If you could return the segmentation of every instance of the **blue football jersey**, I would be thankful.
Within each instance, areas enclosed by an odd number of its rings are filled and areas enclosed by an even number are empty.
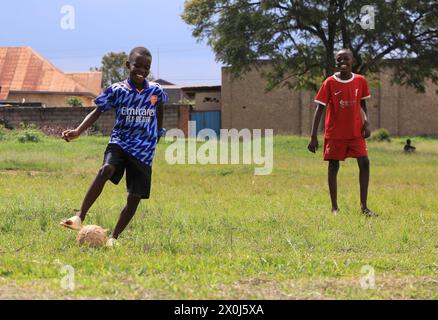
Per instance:
[[[153,160],[158,137],[157,126],[157,105],[168,101],[168,97],[160,85],[154,82],[146,81],[143,89],[139,91],[131,84],[129,80],[125,80],[111,85],[100,95],[95,99],[95,103],[103,113],[111,108],[115,109],[116,114],[114,127],[113,127],[109,143],[113,143],[118,145],[124,150],[147,165],[151,165]]]

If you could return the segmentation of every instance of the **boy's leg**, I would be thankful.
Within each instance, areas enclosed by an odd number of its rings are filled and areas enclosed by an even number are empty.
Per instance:
[[[108,144],[104,154],[104,160],[101,168],[89,188],[82,203],[80,210],[76,212],[76,216],[80,218],[80,221],[84,221],[87,213],[90,208],[94,203],[101,193],[106,182],[111,179],[111,181],[117,185],[123,176],[124,170],[124,157],[123,150],[118,145],[112,144]],[[60,223],[68,228],[75,224],[75,228],[81,226],[70,218]]]
[[[368,157],[361,157],[356,159],[359,167],[359,175],[360,191],[360,195],[361,207],[363,211],[367,206],[367,197],[369,181],[369,161]]]
[[[365,139],[361,138],[351,140],[348,147],[347,157],[351,157],[356,158],[359,168],[360,199],[362,213],[368,216],[379,216],[367,208],[367,198],[369,181],[370,169],[370,164],[368,156],[368,152]]]
[[[117,239],[118,237],[123,231],[129,223],[134,215],[137,209],[139,202],[140,204],[141,197],[140,195],[134,194],[129,193],[127,199],[127,203],[120,215],[119,219],[113,232],[111,236],[113,238]]]
[[[114,165],[108,164],[104,164],[99,171],[94,180],[90,186],[83,201],[81,209],[75,214],[80,217],[81,221],[84,221],[87,213],[90,208],[99,196],[101,193],[105,184],[113,175],[116,169]]]
[[[370,164],[369,160],[367,156],[363,156],[365,157],[361,157],[357,158],[359,169],[360,196],[361,206],[361,208],[362,212],[368,216],[377,216],[377,214],[371,211],[367,206],[367,198],[369,181],[370,169]]]
[[[328,182],[331,200],[332,206],[332,211],[333,213],[337,213],[338,209],[337,198],[337,174],[339,170],[339,161],[337,160],[329,160],[328,169]]]
[[[148,199],[149,197],[151,186],[151,177],[152,171],[151,166],[145,164],[133,156],[129,155],[126,162],[126,183],[128,192],[127,203],[121,214],[114,230],[111,236],[112,238],[117,239],[129,223],[134,215],[136,211],[141,199]]]

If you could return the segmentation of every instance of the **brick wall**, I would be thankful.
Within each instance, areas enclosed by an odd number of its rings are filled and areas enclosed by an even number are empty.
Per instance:
[[[24,99],[28,102],[39,102],[44,104],[42,105],[50,106],[69,107],[66,102],[67,98],[75,95],[59,94],[27,94],[12,92],[10,92],[7,99],[9,101],[21,101]],[[90,96],[76,96],[82,101],[82,105],[85,107],[95,106],[94,102],[94,98]]]
[[[178,110],[178,128],[182,130],[183,131],[185,136],[188,137],[188,123],[190,120],[190,114],[192,107],[189,105],[183,105],[185,106],[181,106]]]
[[[8,127],[17,128],[20,123],[36,125],[38,127],[49,126],[58,127],[73,128],[80,124],[87,114],[95,109],[92,107],[52,107],[48,108],[38,107],[0,107],[0,123],[5,123]],[[168,129],[177,128],[182,128],[183,122],[179,117],[189,118],[185,114],[191,107],[184,105],[165,105],[164,127]],[[97,129],[105,135],[109,135],[113,129],[115,113],[111,110],[102,114],[96,122]]]
[[[310,134],[313,115],[315,108],[314,97],[316,92],[304,91],[295,91],[284,88],[278,88],[269,92],[265,92],[266,82],[257,71],[252,70],[240,78],[235,78],[230,75],[227,68],[222,68],[222,128],[228,129],[232,128],[241,129],[272,128],[275,134],[285,133],[306,135]],[[371,92],[372,98],[367,100],[368,112],[372,130],[379,128],[386,128],[393,135],[407,136],[422,135],[438,135],[438,86],[428,82],[425,93],[418,93],[413,88],[391,84],[390,72],[381,72],[380,77],[380,87],[372,88]],[[319,129],[322,130],[323,125],[321,123]]]

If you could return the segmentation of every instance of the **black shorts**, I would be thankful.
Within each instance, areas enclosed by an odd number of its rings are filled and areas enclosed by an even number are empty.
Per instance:
[[[115,167],[116,170],[110,179],[110,181],[117,185],[122,178],[126,168],[126,184],[128,193],[140,195],[142,199],[149,199],[151,186],[151,181],[152,171],[151,167],[143,163],[138,159],[128,153],[116,144],[108,144],[104,154],[104,164],[109,164]]]

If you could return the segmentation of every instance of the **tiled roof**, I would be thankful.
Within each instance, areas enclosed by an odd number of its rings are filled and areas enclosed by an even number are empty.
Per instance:
[[[101,91],[102,79],[102,73],[100,72],[78,72],[76,73],[64,73],[68,76],[86,88],[91,92],[96,95],[99,95]]]
[[[57,68],[39,55],[29,47],[0,47],[0,100],[6,100],[10,91],[43,92],[89,93],[93,97],[99,93],[101,76],[96,72],[90,72],[90,76],[86,73],[76,74],[66,74]]]

